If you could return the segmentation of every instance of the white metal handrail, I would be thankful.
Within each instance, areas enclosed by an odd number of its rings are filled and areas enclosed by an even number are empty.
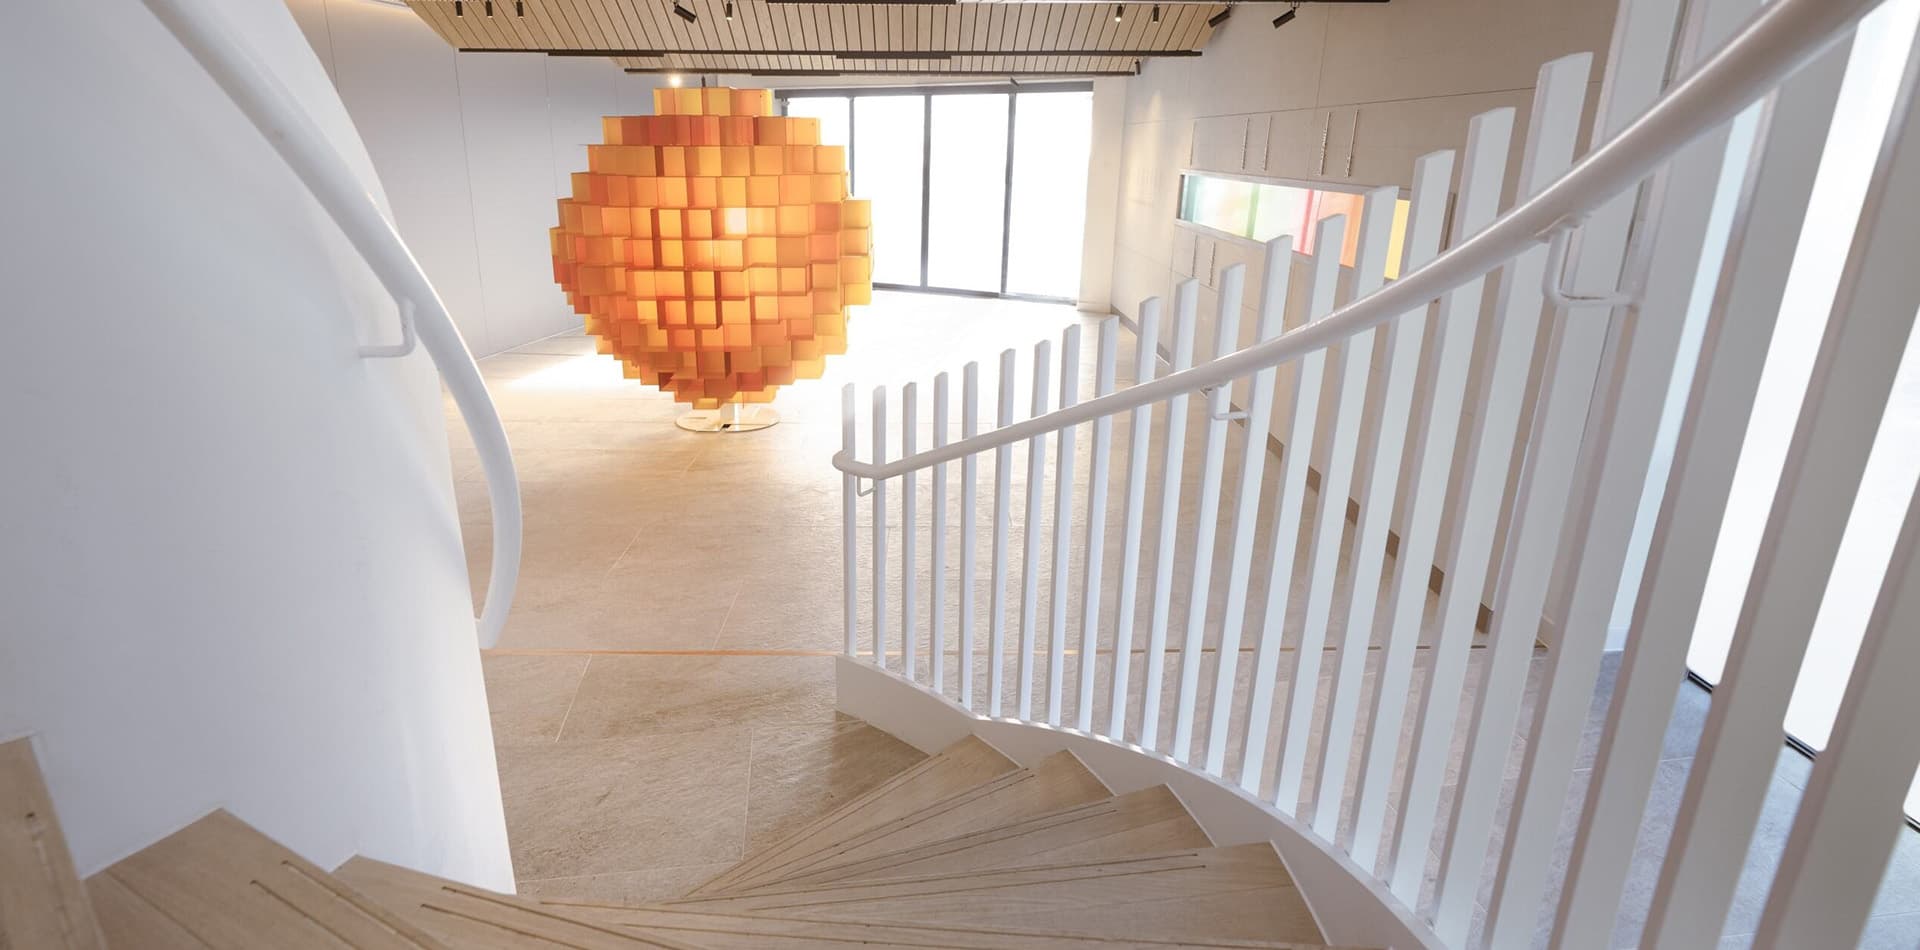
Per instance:
[[[471,433],[488,485],[493,521],[493,555],[486,598],[477,623],[481,647],[497,644],[517,584],[522,542],[522,520],[518,482],[504,428],[469,349],[430,281],[372,195],[295,96],[207,4],[193,0],[144,0],[147,6],[262,133],[345,234],[404,312],[411,312],[418,339],[432,357]]]
[[[1764,6],[1739,33],[1618,134],[1592,150],[1556,181],[1505,213],[1481,231],[1389,285],[1336,309],[1329,316],[1226,356],[1066,408],[888,462],[861,462],[843,450],[832,458],[836,470],[866,479],[887,479],[1188,393],[1219,386],[1325,348],[1414,310],[1503,265],[1533,245],[1571,227],[1610,198],[1645,179],[1682,146],[1728,120],[1846,34],[1880,0],[1777,0]]]

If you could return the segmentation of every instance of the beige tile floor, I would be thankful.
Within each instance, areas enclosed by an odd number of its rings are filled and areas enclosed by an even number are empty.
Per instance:
[[[615,365],[578,334],[543,340],[481,362],[506,424],[523,481],[527,539],[520,590],[500,647],[484,658],[511,839],[521,890],[534,895],[635,902],[680,894],[803,822],[920,758],[914,749],[833,711],[831,662],[841,643],[840,479],[828,460],[839,445],[840,385],[922,380],[920,444],[931,444],[929,380],[942,370],[954,376],[968,359],[982,363],[983,418],[991,419],[998,351],[1083,325],[1083,352],[1092,353],[1095,322],[1062,306],[881,292],[853,327],[853,349],[820,380],[793,385],[777,401],[783,423],[760,433],[703,436],[673,427],[679,408],[653,390],[620,379]],[[1632,946],[1664,840],[1708,700],[1705,692],[1683,685],[1655,802],[1649,806],[1640,864],[1614,944]],[[1726,946],[1745,946],[1806,771],[1805,760],[1784,752],[1768,819],[1728,925]],[[1920,837],[1909,834],[1881,896],[1869,946],[1920,945]],[[483,580],[491,541],[483,482],[463,429],[450,414],[454,468],[471,568]],[[1168,738],[1192,586],[1186,560],[1175,574],[1160,740]],[[1027,474],[1024,446],[1011,459],[1009,631],[1016,630]],[[920,548],[917,671],[926,674],[933,644],[926,639],[932,588],[926,565],[932,486],[920,478],[915,509]],[[1215,583],[1209,589],[1200,682],[1213,683],[1219,666],[1228,530],[1217,539]],[[1052,567],[1043,557],[1038,572],[1042,654],[1030,665],[1036,710],[1044,715]],[[1261,523],[1248,596],[1248,647],[1265,608],[1271,525]],[[1181,544],[1189,544],[1201,430],[1198,405],[1190,408]],[[871,649],[869,506],[860,505],[860,644]],[[1117,612],[1118,527],[1108,531],[1101,617]],[[1135,678],[1129,693],[1129,737],[1139,738],[1144,633],[1134,638]],[[1103,717],[1111,696],[1112,643],[1095,656],[1096,707]],[[979,550],[991,549],[991,462],[981,465]],[[1609,664],[1580,755],[1590,764],[1612,678]],[[1304,550],[1289,586],[1289,630],[1305,616]],[[1116,426],[1110,504],[1123,498],[1126,426]],[[1253,654],[1240,651],[1232,716],[1243,722]],[[1041,550],[1049,550],[1054,517],[1052,483],[1033,522]],[[1080,657],[1068,654],[1063,718],[1075,716]],[[940,587],[949,632],[957,625],[959,580],[949,575]],[[1142,564],[1155,558],[1158,504],[1149,504]],[[949,565],[957,563],[958,501],[948,499]],[[984,625],[991,588],[983,565],[974,587]],[[891,547],[897,553],[902,517],[897,489],[889,514]],[[889,665],[900,666],[897,613],[888,622]],[[1014,403],[1022,417],[1029,402],[1024,357]],[[1135,595],[1144,629],[1153,591],[1145,581]],[[1090,439],[1083,431],[1075,447],[1080,472],[1087,472]],[[960,658],[944,643],[949,689],[956,683]],[[1219,511],[1230,520],[1237,500],[1230,477]],[[1086,527],[1084,506],[1069,515],[1076,545]],[[1121,334],[1122,383],[1132,362],[1130,335]],[[1076,558],[1064,589],[1076,593],[1085,578]],[[1017,666],[1009,659],[1004,672],[1010,698],[1018,689]],[[1065,630],[1080,629],[1079,603],[1070,598]],[[1197,717],[1194,754],[1201,752],[1209,715]],[[1230,438],[1226,471],[1237,471],[1241,446]],[[1334,612],[1328,641],[1344,635],[1344,611]],[[1585,783],[1575,782],[1566,813],[1576,815]],[[976,688],[984,698],[988,665],[976,659]],[[1164,474],[1152,466],[1148,497],[1155,500]],[[1342,571],[1336,604],[1345,604],[1352,580]],[[889,572],[890,603],[898,603],[898,570]],[[1273,491],[1279,466],[1269,464],[1263,493]],[[1294,665],[1290,652],[1279,665],[1283,682]],[[1371,652],[1362,690],[1373,690]],[[1230,775],[1243,754],[1230,745]]]

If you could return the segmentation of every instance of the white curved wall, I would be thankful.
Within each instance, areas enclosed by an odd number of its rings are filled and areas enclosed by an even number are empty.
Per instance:
[[[395,336],[394,305],[265,141],[136,0],[22,4],[0,35],[0,204],[0,294],[9,345],[0,398],[0,738],[31,733],[82,873],[93,872],[221,805],[324,866],[360,853],[509,890],[512,878],[448,461],[438,379],[425,355],[365,362],[355,347]],[[282,5],[212,0],[306,103],[380,195],[372,165],[323,69]]]

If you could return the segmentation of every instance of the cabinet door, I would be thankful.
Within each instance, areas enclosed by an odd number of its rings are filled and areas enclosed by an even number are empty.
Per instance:
[[[1173,272],[1177,278],[1188,278],[1196,275],[1195,266],[1199,240],[1197,233],[1190,229],[1176,226],[1174,231],[1170,263]]]

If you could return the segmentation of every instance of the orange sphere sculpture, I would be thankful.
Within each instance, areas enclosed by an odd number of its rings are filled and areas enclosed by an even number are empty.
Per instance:
[[[550,230],[555,278],[603,352],[621,358],[625,375],[658,387],[697,409],[770,401],[779,386],[823,374],[826,356],[844,353],[849,306],[871,302],[870,205],[849,197],[845,148],[820,144],[818,119],[773,116],[771,91],[718,88],[656,89],[655,115],[604,117],[604,144],[588,146],[589,170],[572,175],[573,196],[559,200],[560,226]]]

